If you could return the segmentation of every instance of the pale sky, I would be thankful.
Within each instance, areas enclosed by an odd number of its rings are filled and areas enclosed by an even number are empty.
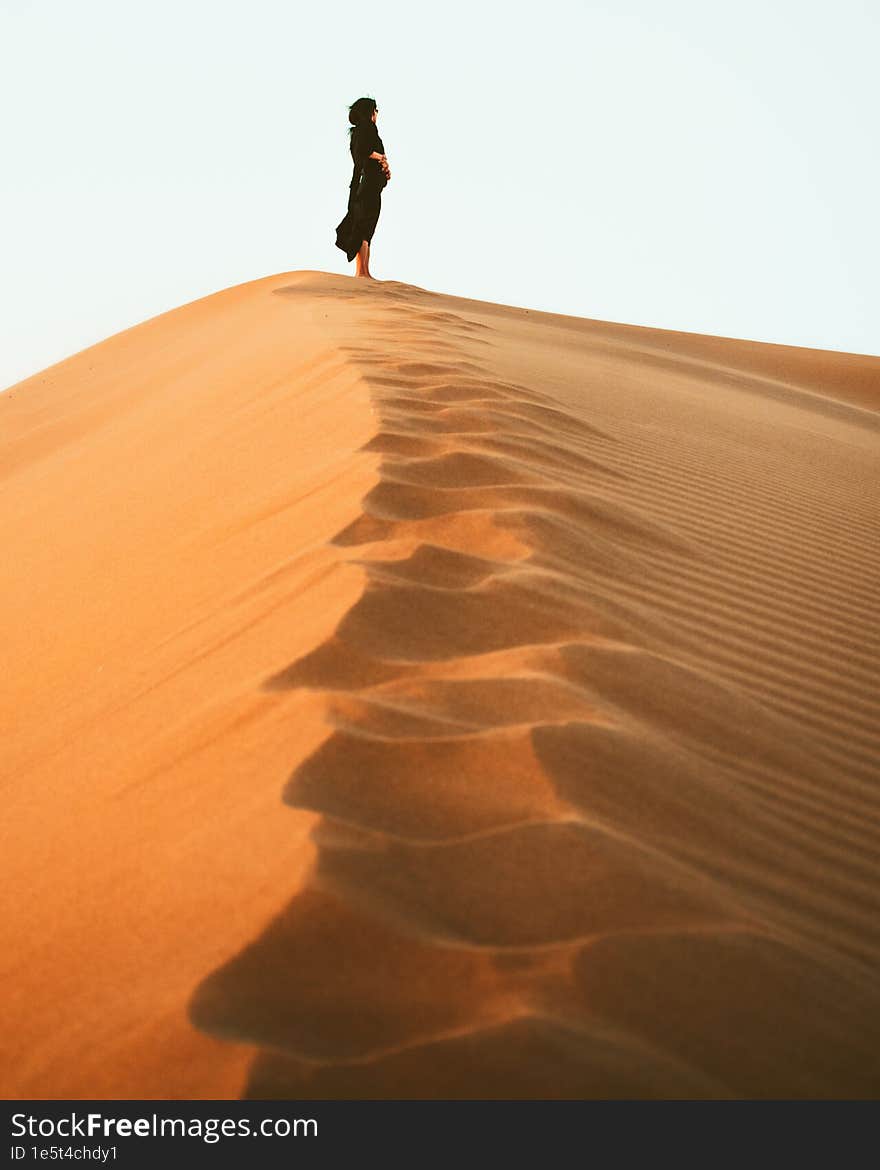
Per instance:
[[[393,172],[373,244],[372,273],[446,293],[597,319],[880,355],[877,116],[880,109],[880,4],[875,0],[535,0],[448,0],[435,7],[406,0],[306,0],[0,0],[3,244],[0,271],[0,386],[7,386],[131,325],[234,284],[298,268],[354,273],[333,241],[349,195],[348,105],[361,95],[377,98],[380,130]]]

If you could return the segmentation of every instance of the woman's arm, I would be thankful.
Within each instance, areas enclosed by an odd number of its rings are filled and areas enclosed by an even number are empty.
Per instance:
[[[368,157],[380,162],[383,170],[387,170],[387,159],[385,154],[374,148],[370,153]],[[380,140],[379,139],[378,131],[374,124],[372,124],[369,140],[378,144]]]
[[[358,167],[362,167],[367,160],[373,159],[379,161],[386,176],[390,177],[390,170],[385,155],[377,150],[369,150],[370,146],[374,143],[378,136],[374,129],[372,134],[367,127],[357,127],[354,133],[352,144],[355,161]]]
[[[373,151],[368,157],[376,160],[380,162],[381,168],[387,180],[390,180],[391,175],[390,168],[386,155]]]
[[[352,138],[352,152],[357,166],[362,167],[369,158],[375,157],[375,152],[370,152],[373,138],[366,133],[365,128],[359,126],[355,128]]]

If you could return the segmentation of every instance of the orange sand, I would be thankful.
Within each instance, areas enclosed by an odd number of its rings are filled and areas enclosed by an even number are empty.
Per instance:
[[[0,395],[0,604],[5,619],[0,701],[4,795],[0,1094],[9,1097],[589,1097],[876,1096],[880,1082],[880,758],[878,468],[880,359],[607,324],[436,295],[410,285],[296,271],[233,287],[116,335]]]

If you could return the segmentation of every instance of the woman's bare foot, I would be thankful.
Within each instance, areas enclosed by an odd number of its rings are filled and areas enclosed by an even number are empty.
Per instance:
[[[370,249],[368,241],[364,241],[361,246],[356,258],[356,277],[363,278],[374,279],[369,271],[369,251]]]

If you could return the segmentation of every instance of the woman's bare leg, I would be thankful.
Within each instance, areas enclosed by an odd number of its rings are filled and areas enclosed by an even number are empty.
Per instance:
[[[368,241],[363,241],[360,249],[356,257],[356,276],[373,279],[369,270],[369,258],[370,246]]]

